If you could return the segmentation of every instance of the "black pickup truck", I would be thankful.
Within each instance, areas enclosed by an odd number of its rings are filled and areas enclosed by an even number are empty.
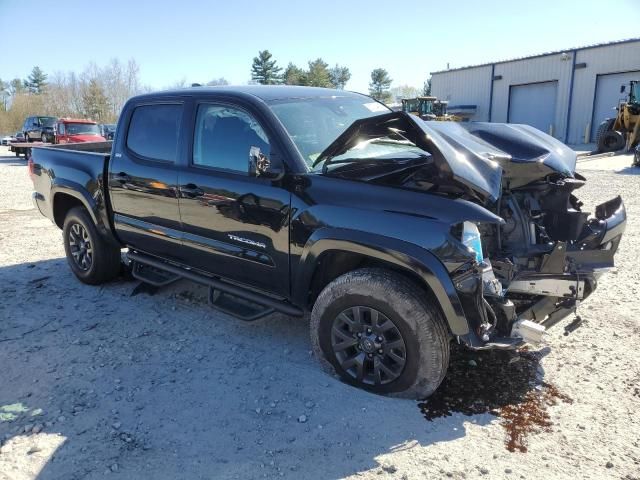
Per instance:
[[[593,216],[584,212],[574,193],[586,180],[575,172],[576,154],[555,139],[528,126],[484,123],[425,122],[404,112],[395,112],[365,95],[327,89],[280,86],[201,87],[143,95],[130,99],[122,111],[113,143],[35,147],[29,162],[37,208],[62,229],[69,266],[82,282],[99,285],[119,275],[123,259],[136,278],[160,287],[182,277],[209,286],[211,304],[248,321],[278,311],[297,318],[310,313],[312,346],[323,365],[349,383],[378,393],[423,398],[435,391],[446,373],[452,339],[472,349],[511,349],[539,341],[544,331],[572,313],[595,289],[598,276],[612,265],[627,218],[620,196],[598,206]]]

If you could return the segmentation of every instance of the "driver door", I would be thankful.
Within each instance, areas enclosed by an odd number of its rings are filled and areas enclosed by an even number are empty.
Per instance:
[[[197,107],[192,146],[188,162],[179,172],[179,208],[182,226],[184,251],[189,266],[276,294],[287,295],[289,291],[289,237],[288,226],[290,202],[290,192],[274,181],[249,175],[250,153],[258,150],[269,158],[272,149],[266,132],[252,114],[242,108],[227,104],[201,103]]]

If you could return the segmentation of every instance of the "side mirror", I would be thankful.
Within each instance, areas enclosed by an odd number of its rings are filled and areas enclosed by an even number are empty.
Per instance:
[[[622,85],[620,88],[620,93],[624,93],[626,89],[626,85]]]
[[[273,161],[264,154],[261,151],[259,147],[252,146],[250,149],[249,158],[249,175],[254,177],[270,179],[274,181],[279,180],[284,176],[284,169],[282,163],[277,161]]]

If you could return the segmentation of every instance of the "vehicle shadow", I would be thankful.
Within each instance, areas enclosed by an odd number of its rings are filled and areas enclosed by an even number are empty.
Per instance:
[[[634,166],[629,166],[615,172],[618,174],[627,175],[640,175],[640,167]]]
[[[446,383],[431,405],[378,396],[352,388],[323,373],[311,355],[307,322],[278,315],[248,324],[213,310],[203,302],[205,291],[183,281],[152,294],[131,295],[138,284],[125,278],[99,288],[82,285],[70,274],[64,258],[0,268],[0,368],[0,440],[4,440],[0,468],[13,457],[12,469],[24,464],[35,479],[102,478],[105,473],[119,472],[125,478],[275,478],[336,479],[365,471],[396,472],[391,454],[408,455],[413,450],[463,437],[470,424],[485,425],[496,421],[496,410],[522,401],[535,386],[531,371],[540,379],[543,373],[535,361],[522,370],[512,366],[525,363],[514,353],[470,353],[454,348]],[[517,391],[517,395],[500,395],[500,389]]]
[[[0,164],[10,166],[26,166],[27,164],[27,159],[23,157],[18,157],[12,156],[10,157],[6,156],[0,156]]]

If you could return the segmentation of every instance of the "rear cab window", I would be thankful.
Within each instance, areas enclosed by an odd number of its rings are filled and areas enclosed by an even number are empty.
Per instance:
[[[176,163],[180,128],[183,113],[183,104],[156,104],[142,105],[135,107],[130,120],[126,140],[127,149],[135,155],[147,160]]]

